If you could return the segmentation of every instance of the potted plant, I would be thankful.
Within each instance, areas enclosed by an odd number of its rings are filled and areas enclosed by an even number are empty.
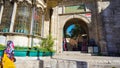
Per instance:
[[[32,57],[37,56],[38,56],[38,47],[36,46],[37,47],[32,47],[28,49],[28,56]]]
[[[23,56],[21,57],[27,56],[28,47],[16,46],[15,45],[14,55],[17,56]]]
[[[40,53],[43,53],[42,56],[52,56],[53,54],[54,52],[55,54],[55,50],[53,48],[54,43],[54,39],[52,38],[51,34],[47,36],[47,38],[42,39],[42,41],[40,45],[40,50],[39,48]]]

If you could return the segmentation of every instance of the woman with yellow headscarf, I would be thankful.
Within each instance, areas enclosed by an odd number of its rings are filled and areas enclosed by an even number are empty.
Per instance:
[[[14,54],[14,45],[12,41],[8,41],[7,43],[7,47],[5,49],[1,60],[2,62],[1,68],[16,68],[14,62],[15,61]]]

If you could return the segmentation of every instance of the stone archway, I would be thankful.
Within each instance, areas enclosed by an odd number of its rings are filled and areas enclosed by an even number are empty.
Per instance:
[[[59,26],[57,27],[58,31],[57,38],[58,39],[57,42],[58,40],[57,44],[59,45],[56,45],[56,49],[58,53],[63,53],[64,52],[63,47],[63,41],[64,31],[64,27],[68,21],[73,20],[71,19],[76,19],[80,21],[84,22],[84,23],[87,27],[89,29],[85,29],[89,32],[91,32],[90,28],[91,30],[91,24],[90,26],[91,21],[91,17],[89,18],[87,17],[83,14],[84,15],[80,14],[69,14],[67,15],[60,15],[58,21]],[[90,39],[92,36],[92,34],[90,33],[88,33],[90,35],[88,35]]]
[[[86,22],[81,19],[77,18],[72,18],[67,21],[66,22],[63,28],[63,51],[82,51],[87,52],[87,47],[89,35],[88,24],[87,26]],[[77,28],[78,30],[76,34],[71,35],[70,37],[70,34],[68,38],[68,35],[65,33],[67,33],[67,29],[70,28],[68,27],[72,25],[76,25],[75,26],[72,30],[73,32],[74,28],[78,27]]]

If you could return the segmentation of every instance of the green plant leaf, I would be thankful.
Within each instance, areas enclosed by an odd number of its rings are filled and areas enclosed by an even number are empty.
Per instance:
[[[54,44],[54,40],[51,35],[51,34],[47,36],[47,38],[42,39],[42,41],[40,45],[40,51],[45,52],[50,52],[54,51],[53,48]]]

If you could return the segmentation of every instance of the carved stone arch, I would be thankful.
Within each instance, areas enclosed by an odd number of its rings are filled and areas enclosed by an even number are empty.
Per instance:
[[[83,27],[81,28],[84,28],[87,33],[88,34],[89,34],[89,30],[90,26],[89,27],[90,20],[83,16],[79,15],[75,15],[67,17],[64,21],[63,27],[61,28],[65,29],[72,24],[79,24]],[[73,23],[68,23],[71,22]]]
[[[82,15],[68,15],[63,18],[64,20],[62,26],[62,30],[63,34],[62,32],[62,38],[66,39],[68,42],[67,41],[68,45],[69,46],[70,46],[70,50],[69,47],[66,51],[74,51],[74,48],[76,50],[75,51],[82,51],[82,47],[83,48],[81,44],[82,42],[83,44],[83,37],[86,41],[87,44],[89,39],[90,33],[89,35],[90,30],[89,29],[90,27],[89,26],[90,20],[86,17]],[[79,29],[80,27],[81,31],[77,30],[80,31],[76,34],[77,36],[76,37],[74,36],[70,37],[70,36],[66,34],[67,30],[69,27],[69,26],[74,25],[76,24],[80,26]],[[71,50],[72,46],[71,45],[76,46],[76,49],[74,47],[72,50]],[[87,51],[87,47],[86,45],[85,51]],[[64,51],[64,46],[63,49]]]
[[[89,28],[89,23],[91,22],[87,17],[80,15],[72,15],[68,17],[68,15],[64,20],[63,28],[67,21],[68,21],[73,18],[77,18],[80,19],[86,23]]]

